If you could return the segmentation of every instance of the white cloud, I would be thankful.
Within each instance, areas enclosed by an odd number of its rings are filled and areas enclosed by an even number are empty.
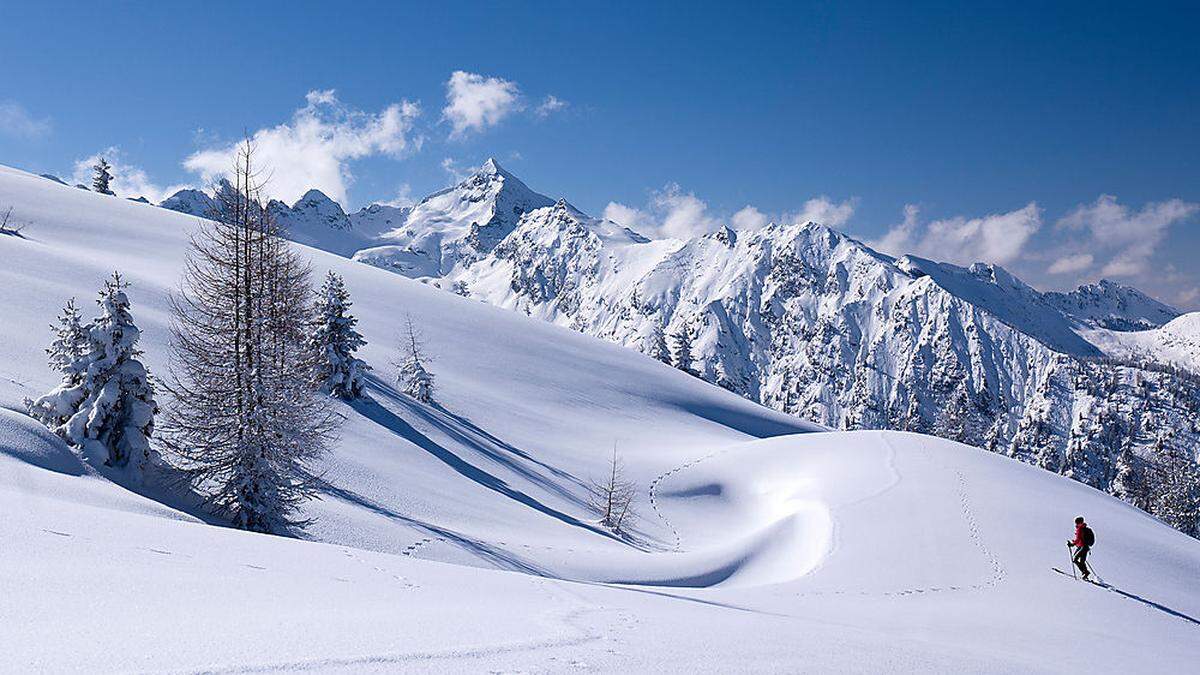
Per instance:
[[[911,248],[915,245],[914,240],[917,235],[919,208],[916,204],[906,204],[903,209],[904,217],[902,222],[888,229],[881,238],[868,242],[873,248],[886,253],[897,256],[911,252]]]
[[[646,210],[610,201],[604,212],[603,217],[652,237],[685,239],[716,231],[725,219],[737,230],[759,229],[772,222],[791,224],[813,221],[833,227],[841,227],[851,217],[855,208],[854,199],[837,203],[823,196],[810,199],[796,212],[772,216],[749,204],[726,218],[711,213],[706,202],[690,192],[686,192],[677,184],[671,183],[653,193]]]
[[[637,231],[641,231],[656,227],[655,219],[648,213],[639,209],[615,202],[610,202],[603,211],[603,218]]]
[[[29,114],[22,105],[12,102],[0,102],[0,135],[21,139],[35,139],[47,135],[51,129],[49,119],[38,119]]]
[[[692,193],[686,193],[676,184],[669,184],[662,190],[653,194],[651,202],[652,207],[661,217],[658,227],[658,234],[663,237],[685,239],[713,231],[719,226],[719,222],[707,213],[707,204]]]
[[[611,201],[602,213],[604,218],[654,238],[673,238],[686,239],[715,230],[720,224],[708,215],[706,203],[691,193],[684,193],[678,185],[670,184],[652,194],[649,206],[646,210]]]
[[[375,155],[400,157],[412,149],[420,147],[421,139],[412,137],[413,123],[420,113],[419,105],[407,101],[391,104],[377,114],[349,109],[340,102],[333,90],[314,90],[307,93],[305,106],[296,110],[290,122],[256,131],[252,136],[256,161],[269,177],[265,190],[271,197],[290,203],[296,200],[311,188],[319,189],[339,203],[346,205],[347,188],[353,180],[348,161]],[[193,153],[183,165],[207,181],[230,175],[238,143]]]
[[[568,102],[553,95],[547,95],[543,100],[541,104],[536,108],[535,113],[538,117],[544,118],[554,113],[561,111],[569,106]]]
[[[739,230],[753,230],[761,228],[768,224],[768,217],[754,206],[748,205],[733,214],[730,221],[733,228]]]
[[[410,184],[406,183],[402,183],[397,190],[396,196],[390,200],[377,202],[382,205],[396,207],[405,207],[412,206],[416,201],[412,195],[413,190]]]
[[[94,167],[102,157],[110,164],[113,177],[109,187],[117,196],[134,198],[144,197],[156,204],[180,190],[192,186],[185,184],[177,184],[161,187],[149,178],[145,171],[138,167],[125,163],[122,151],[114,145],[90,156],[77,160],[74,164],[70,182],[91,187],[94,173]]]
[[[495,77],[488,77],[463,71],[454,71],[446,84],[446,106],[442,109],[443,118],[452,124],[451,138],[459,138],[472,131],[479,131],[497,124],[510,114],[522,108],[520,92],[517,83]]]
[[[824,196],[808,199],[800,210],[772,216],[761,211],[752,205],[748,205],[730,216],[730,223],[735,230],[752,230],[761,228],[772,222],[787,224],[801,224],[813,222],[835,228],[843,227],[851,218],[856,208],[855,200],[851,199],[840,202],[835,202]]]
[[[1041,209],[1033,201],[1024,207],[1007,213],[991,214],[976,218],[957,217],[929,222],[924,225],[919,223],[917,206],[906,204],[904,221],[888,230],[882,238],[870,243],[874,247],[891,255],[915,254],[923,257],[965,265],[978,261],[1001,264],[1006,264],[1018,259],[1029,239],[1042,227]]]
[[[473,173],[473,168],[460,166],[453,158],[447,157],[441,161],[441,167],[447,174],[453,183],[457,184],[463,181]]]
[[[853,215],[856,207],[855,200],[851,199],[838,203],[831,200],[825,196],[819,196],[806,201],[803,208],[796,212],[784,215],[780,222],[791,224],[813,222],[835,228],[839,228],[845,225]]]
[[[1078,253],[1062,256],[1055,260],[1048,269],[1049,274],[1076,274],[1082,272],[1091,268],[1095,261],[1095,257],[1091,254],[1087,253]]]
[[[1175,300],[1181,307],[1186,307],[1195,306],[1200,300],[1200,286],[1195,286],[1178,291]]]
[[[1187,218],[1200,211],[1200,204],[1185,202],[1179,199],[1150,203],[1136,211],[1118,203],[1116,197],[1102,194],[1094,203],[1079,206],[1058,221],[1056,227],[1063,230],[1084,231],[1092,235],[1086,245],[1088,249],[1106,254],[1107,259],[1101,271],[1104,276],[1135,276],[1147,271],[1152,256],[1165,237],[1171,225]]]

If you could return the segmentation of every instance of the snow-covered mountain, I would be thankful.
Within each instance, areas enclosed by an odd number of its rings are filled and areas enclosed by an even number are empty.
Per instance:
[[[151,486],[127,490],[16,409],[58,381],[42,360],[52,318],[67,297],[87,298],[114,268],[126,274],[145,364],[159,374],[169,366],[168,299],[178,282],[194,217],[81,191],[0,166],[0,199],[37,226],[36,238],[0,237],[0,288],[8,289],[0,348],[0,465],[0,670],[32,672],[343,670],[359,671],[832,672],[1185,672],[1193,665],[1200,614],[1200,543],[1099,492],[1005,457],[929,436],[894,432],[829,432],[733,395],[627,349],[304,246],[294,247],[320,273],[329,268],[344,276],[367,344],[358,354],[376,368],[368,400],[335,406],[345,421],[333,450],[319,463],[319,498],[302,506],[314,523],[298,538],[272,537],[215,526],[158,500]],[[749,246],[754,236],[726,231],[690,243],[688,254],[578,213],[563,203],[533,213],[484,264],[502,281],[507,265],[535,265],[524,278],[548,297],[530,310],[622,281],[625,274],[656,280],[637,288],[664,307],[678,291],[719,300],[740,288],[763,303],[729,319],[732,326],[754,317],[773,326],[811,305],[832,322],[837,298],[867,327],[880,297],[911,318],[972,316],[980,336],[999,322],[937,290],[930,274],[915,279],[879,254],[821,227],[795,226],[776,236],[794,243],[758,260],[725,260],[715,248]],[[422,405],[396,391],[387,365],[406,314],[422,329],[435,361],[439,406]],[[588,501],[588,482],[605,471],[615,443],[638,495],[632,539],[603,532]],[[1100,536],[1093,558],[1108,587],[1071,580],[1063,543],[1081,512]],[[782,272],[756,292],[748,273],[784,258],[810,272],[790,280]],[[540,251],[571,247],[590,273],[560,273]],[[146,641],[71,639],[97,625]],[[702,273],[687,265],[724,260],[722,269]],[[675,274],[686,267],[689,284],[676,287]],[[614,316],[630,306],[612,302]]]
[[[288,239],[349,258],[358,250],[372,245],[380,234],[395,228],[404,221],[410,208],[372,204],[348,215],[340,205],[319,190],[312,189],[290,206],[278,200],[268,201],[267,208]],[[164,208],[199,217],[207,217],[216,206],[216,200],[205,191],[193,189],[182,189],[159,204]],[[217,189],[231,189],[224,180]]]
[[[401,224],[379,236],[380,244],[355,253],[356,260],[391,270],[412,278],[442,277],[485,256],[514,229],[523,213],[554,204],[554,200],[530,190],[525,184],[504,169],[493,159],[488,159],[478,172],[457,185],[429,196],[411,209]]]
[[[1179,313],[1133,289],[1106,281],[1067,293],[1041,293],[999,266],[979,263],[966,268],[910,256],[894,259],[832,229],[813,223],[777,224],[744,233],[727,228],[689,240],[649,240],[615,224],[587,216],[560,199],[557,204],[525,211],[508,234],[492,247],[475,247],[443,267],[433,246],[369,249],[354,257],[412,277],[434,276],[441,287],[636,349],[668,363],[676,334],[689,333],[699,377],[770,407],[842,429],[901,429],[933,433],[1009,454],[1073,476],[1099,488],[1114,490],[1122,444],[1132,445],[1138,457],[1200,445],[1195,419],[1200,407],[1200,385],[1184,373],[1106,361],[1131,354],[1095,337],[1098,325],[1122,329],[1163,325]],[[492,162],[471,179],[418,205],[403,229],[405,240],[442,242],[452,219],[457,236],[464,236],[463,220],[420,215],[447,212],[446,204],[470,204],[492,214],[495,184],[518,184]],[[1132,409],[1150,411],[1161,427],[1151,430],[1129,420]],[[1140,359],[1163,363],[1160,350],[1141,350]]]
[[[1101,346],[1105,353],[1116,357],[1165,364],[1200,372],[1200,311],[1181,315],[1160,327],[1142,331],[1122,331],[1099,328],[1086,331],[1088,339]]]
[[[1084,285],[1068,293],[1045,293],[1044,298],[1053,306],[1082,325],[1118,331],[1138,331],[1160,327],[1180,315],[1179,311],[1144,294],[1136,289],[1106,280],[1097,283]]]
[[[354,229],[369,238],[374,239],[385,233],[403,225],[412,207],[405,206],[401,207],[382,204],[371,204],[348,216]]]
[[[198,217],[207,217],[216,208],[216,203],[213,197],[200,189],[181,189],[158,204],[163,208]]]
[[[267,203],[267,209],[287,238],[293,241],[344,256],[350,256],[356,250],[369,245],[370,239],[355,228],[351,220],[339,205],[319,190],[311,189],[290,206],[274,199]]]

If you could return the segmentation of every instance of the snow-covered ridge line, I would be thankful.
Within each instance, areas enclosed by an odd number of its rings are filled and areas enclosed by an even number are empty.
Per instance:
[[[1006,453],[1117,493],[1122,444],[1130,445],[1139,461],[1153,459],[1164,447],[1193,448],[1200,436],[1189,420],[1200,405],[1197,383],[1167,371],[1125,366],[1098,359],[1127,353],[1110,351],[1112,341],[1093,340],[1100,326],[1124,330],[1160,326],[1180,313],[1132,288],[1105,281],[1067,293],[1042,293],[997,265],[978,263],[966,268],[910,256],[893,259],[833,229],[815,223],[777,224],[744,233],[727,228],[686,241],[648,240],[613,223],[588,216],[561,202],[523,212],[510,233],[492,247],[476,247],[447,266],[434,264],[435,247],[389,246],[359,252],[355,258],[500,306],[622,344],[669,363],[675,362],[672,342],[689,335],[697,375],[750,399],[838,429],[889,428],[933,433]],[[493,163],[475,176],[426,202],[471,203],[492,198],[473,186],[495,184],[498,167]],[[1100,411],[1147,407],[1168,429],[1153,434]],[[403,230],[410,242],[447,230],[444,222],[429,228],[418,218]]]

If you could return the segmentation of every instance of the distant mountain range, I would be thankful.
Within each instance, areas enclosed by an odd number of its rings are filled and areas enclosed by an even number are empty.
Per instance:
[[[373,205],[349,215],[321,192],[312,190],[292,206],[273,201],[269,207],[294,240],[626,346],[679,366],[681,342],[689,343],[695,375],[765,405],[837,428],[892,428],[934,433],[1009,454],[1113,492],[1121,462],[1139,464],[1166,450],[1193,453],[1200,444],[1200,385],[1192,371],[1200,366],[1200,315],[1185,315],[1131,287],[1103,281],[1065,293],[1039,292],[999,266],[978,263],[966,268],[910,256],[892,258],[819,223],[781,223],[750,231],[721,230],[687,240],[652,240],[615,223],[590,217],[563,200],[538,194],[491,159],[474,175],[407,208]],[[161,206],[200,216],[209,196],[190,189],[170,197]]]

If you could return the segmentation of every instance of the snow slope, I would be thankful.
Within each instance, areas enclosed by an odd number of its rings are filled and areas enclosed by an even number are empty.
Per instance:
[[[1200,373],[1200,312],[1192,312],[1178,317],[1158,328],[1139,331],[1121,331],[1098,328],[1090,329],[1085,334],[1090,341],[1102,346],[1105,352],[1114,356],[1138,359],[1159,363],[1179,366]]]
[[[764,408],[623,348],[311,249],[302,249],[319,273],[331,267],[344,275],[369,345],[361,355],[377,368],[371,401],[346,407],[341,440],[326,462],[323,498],[309,507],[317,521],[303,540],[248,534],[210,525],[126,490],[75,459],[56,439],[16,413],[0,412],[0,638],[1,669],[238,671],[275,669],[605,671],[725,672],[747,670],[1115,672],[1188,669],[1200,644],[1200,544],[1093,489],[999,456],[934,438],[902,433],[827,432]],[[55,383],[41,359],[47,324],[67,295],[88,298],[112,266],[130,276],[134,316],[144,330],[145,361],[153,372],[164,369],[165,298],[176,279],[193,217],[69,188],[16,171],[0,168],[0,199],[35,224],[23,238],[0,237],[0,288],[7,289],[0,357],[0,403],[11,408]],[[643,496],[633,543],[598,532],[583,501],[585,482],[602,471],[615,442]],[[387,386],[389,345],[407,312],[426,331],[443,406],[414,405]],[[1076,513],[1086,514],[1101,538],[1094,562],[1115,589],[1085,585],[1050,570],[1067,562],[1063,544]],[[1087,663],[1070,663],[1063,655],[1090,651]]]

